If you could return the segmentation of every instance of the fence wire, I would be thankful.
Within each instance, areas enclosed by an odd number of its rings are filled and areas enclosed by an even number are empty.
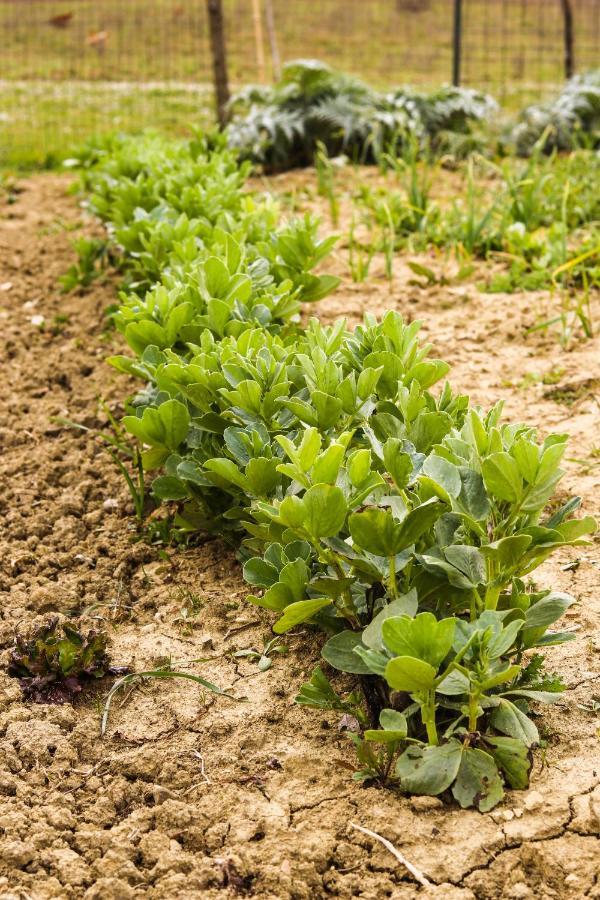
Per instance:
[[[39,162],[56,155],[90,135],[117,129],[161,128],[173,133],[185,133],[191,124],[206,125],[213,117],[207,0],[0,0],[0,33],[4,44],[0,68],[0,164]],[[449,81],[453,70],[453,0],[223,0],[228,70],[232,88],[250,82],[269,82],[277,75],[281,62],[300,57],[316,57],[381,87],[409,83],[430,88]],[[488,90],[513,109],[555,92],[565,77],[564,19],[560,0],[462,0],[461,83]],[[582,71],[599,65],[600,0],[570,0],[573,12],[574,70]]]

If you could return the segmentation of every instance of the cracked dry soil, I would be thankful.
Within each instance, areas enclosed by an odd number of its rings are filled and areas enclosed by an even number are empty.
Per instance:
[[[60,295],[55,282],[72,260],[71,240],[75,229],[89,230],[62,177],[47,174],[25,180],[13,204],[0,206],[0,310],[2,337],[0,544],[0,634],[4,663],[15,628],[53,611],[83,614],[91,626],[101,620],[112,636],[114,662],[145,668],[167,658],[250,700],[242,704],[202,694],[190,683],[154,683],[116,701],[106,739],[99,738],[98,704],[106,685],[69,707],[24,704],[16,681],[0,674],[0,900],[171,898],[392,898],[435,897],[447,900],[543,900],[600,896],[600,766],[597,717],[585,708],[600,688],[600,601],[597,544],[566,569],[572,558],[560,554],[539,571],[537,582],[573,592],[580,601],[566,614],[564,627],[578,629],[578,641],[548,650],[549,668],[560,672],[572,690],[538,718],[548,746],[537,754],[530,791],[509,793],[503,805],[486,815],[445,806],[435,798],[409,798],[352,783],[353,752],[333,717],[303,710],[292,703],[297,689],[318,660],[319,638],[288,637],[289,653],[263,674],[249,661],[232,660],[228,651],[259,645],[270,624],[267,614],[244,605],[245,590],[233,555],[217,540],[160,559],[155,549],[131,540],[129,497],[111,461],[89,435],[55,424],[54,416],[98,426],[97,399],[100,395],[116,413],[131,386],[102,362],[120,343],[107,329],[103,311],[115,298],[115,283],[98,284],[84,295]],[[566,393],[599,376],[599,340],[576,343],[566,353],[550,335],[522,336],[547,298],[532,295],[488,297],[469,286],[421,289],[408,284],[410,273],[401,262],[392,288],[377,274],[363,286],[346,283],[318,309],[324,319],[343,313],[353,322],[366,310],[400,309],[408,318],[418,314],[438,354],[453,363],[452,383],[485,404],[504,397],[508,415],[573,434],[571,455],[581,460],[600,442],[597,396],[584,386],[570,407],[553,399],[538,376],[557,371]],[[600,467],[570,461],[562,492],[583,494],[585,513],[600,513]],[[435,886],[423,890],[381,845],[349,828],[350,820],[385,835]],[[333,266],[347,270],[341,249]]]

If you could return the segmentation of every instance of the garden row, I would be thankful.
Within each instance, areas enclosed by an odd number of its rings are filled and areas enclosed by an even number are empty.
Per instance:
[[[439,161],[422,162],[414,152],[399,156],[387,154],[380,160],[381,179],[374,183],[357,182],[352,191],[353,220],[348,237],[352,278],[359,282],[367,277],[373,256],[378,252],[384,255],[386,276],[393,278],[395,256],[399,248],[418,254],[436,248],[457,258],[461,280],[473,274],[473,260],[488,260],[495,264],[480,275],[480,288],[488,293],[551,289],[572,297],[579,290],[580,322],[589,337],[593,326],[585,311],[590,290],[600,285],[600,233],[598,229],[600,209],[593,185],[600,166],[596,152],[581,149],[562,156],[533,155],[527,161],[511,158],[498,162],[479,157],[454,165],[457,198],[438,197],[439,186],[445,182]],[[332,222],[336,224],[344,192],[338,168],[327,157],[317,154],[318,191],[328,200]],[[427,283],[436,283],[436,274],[417,264],[413,271]],[[367,237],[360,233],[362,224],[368,228]]]
[[[444,382],[449,366],[418,340],[419,325],[390,310],[380,322],[369,316],[352,332],[342,320],[325,328],[315,318],[300,326],[301,304],[317,301],[335,288],[338,279],[313,272],[331,250],[336,239],[319,240],[316,220],[308,217],[282,224],[275,202],[244,189],[248,169],[216,139],[176,143],[149,137],[113,139],[81,159],[89,208],[106,223],[110,248],[126,278],[114,321],[133,353],[111,359],[112,366],[144,382],[122,423],[139,446],[142,483],[150,472],[154,498],[168,506],[173,527],[189,535],[206,531],[223,536],[237,547],[253,603],[272,612],[278,635],[303,624],[327,635],[322,653],[329,666],[356,677],[361,689],[341,697],[319,667],[297,697],[305,705],[351,713],[361,727],[354,737],[361,766],[358,778],[396,784],[406,792],[438,795],[450,790],[460,805],[489,809],[502,799],[504,785],[521,789],[528,784],[532,750],[540,740],[529,706],[555,700],[563,685],[547,673],[538,649],[570,639],[573,635],[549,630],[574,600],[568,595],[537,589],[528,577],[556,548],[583,543],[596,526],[592,518],[574,519],[579,497],[559,508],[553,502],[567,437],[556,433],[539,442],[533,428],[501,422],[501,403],[484,412]]]
[[[272,86],[248,86],[234,96],[231,105],[232,120],[226,129],[229,145],[245,158],[272,170],[312,164],[319,144],[331,155],[345,154],[355,162],[378,162],[385,153],[397,154],[414,141],[422,151],[463,157],[475,151],[494,154],[498,152],[526,156],[535,151],[571,150],[581,146],[596,146],[600,136],[600,72],[596,70],[572,78],[553,101],[525,108],[516,122],[497,123],[498,104],[489,96],[473,89],[449,86],[427,93],[404,86],[381,91],[375,90],[356,78],[336,71],[318,60],[297,60],[285,66],[280,82]]]
[[[572,330],[564,321],[566,314],[589,338],[593,332],[588,291],[600,284],[598,206],[593,186],[598,167],[597,147],[600,121],[600,83],[598,71],[574,77],[551,104],[525,109],[517,126],[499,127],[493,99],[469,88],[444,87],[430,94],[402,88],[381,93],[315,60],[289,63],[279,84],[272,87],[248,87],[233,99],[233,118],[226,130],[226,139],[239,157],[260,164],[265,171],[315,163],[320,194],[328,199],[334,227],[339,217],[341,161],[376,163],[384,180],[380,186],[360,185],[353,192],[354,217],[349,236],[351,278],[364,281],[375,253],[384,253],[386,276],[392,278],[394,255],[399,246],[419,253],[430,248],[451,249],[461,262],[461,278],[471,274],[470,259],[490,259],[497,265],[485,274],[480,286],[488,292],[549,289],[560,292],[563,310],[549,323],[562,322],[563,336]],[[435,192],[440,167],[459,168],[462,178],[455,200],[439,202]],[[436,275],[417,264],[417,274],[431,284]],[[357,237],[361,220],[369,229],[368,241]],[[575,151],[558,157],[559,150]]]

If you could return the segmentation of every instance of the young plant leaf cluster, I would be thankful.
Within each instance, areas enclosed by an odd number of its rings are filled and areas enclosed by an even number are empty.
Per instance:
[[[128,669],[112,667],[107,650],[108,638],[104,633],[95,631],[83,632],[65,622],[61,624],[56,616],[33,628],[26,633],[16,633],[8,664],[8,674],[19,679],[24,695],[35,702],[52,703],[61,703],[69,701],[93,680],[109,675],[123,675]]]
[[[153,483],[154,496],[177,505],[179,523],[190,531],[213,530],[238,543],[251,603],[273,612],[278,636],[298,626],[320,628],[327,636],[322,658],[335,669],[358,676],[366,701],[338,696],[320,669],[300,691],[299,703],[344,712],[368,729],[354,736],[364,778],[391,781],[410,792],[436,795],[450,791],[461,805],[489,809],[502,798],[504,786],[525,787],[539,733],[529,714],[530,705],[554,700],[561,685],[549,679],[543,688],[539,665],[529,663],[532,651],[573,638],[571,633],[551,630],[574,598],[532,586],[527,577],[557,548],[582,545],[596,526],[591,518],[573,518],[579,497],[550,514],[546,512],[561,476],[567,436],[555,433],[540,441],[532,427],[501,422],[501,403],[485,412],[444,382],[449,366],[418,340],[419,325],[390,310],[380,321],[369,315],[351,332],[342,320],[325,327],[313,318],[303,330],[293,323],[302,299],[316,299],[334,286],[331,278],[310,273],[331,247],[318,239],[312,219],[274,229],[273,206],[243,192],[231,152],[197,140],[188,145],[138,145],[125,141],[92,162],[85,178],[93,203],[124,252],[124,266],[133,280],[115,320],[135,356],[112,358],[115,367],[146,382],[123,423],[142,445],[144,468],[159,472]],[[122,236],[139,223],[153,222],[137,249],[153,246],[166,222],[187,214],[182,200],[188,178],[191,234],[182,242],[166,238],[159,262],[127,247]],[[218,209],[221,180],[226,210]]]
[[[357,79],[334,70],[319,60],[296,60],[285,65],[281,81],[272,87],[252,86],[242,89],[232,100],[233,118],[227,129],[228,144],[243,158],[260,164],[268,170],[282,170],[314,163],[319,148],[324,148],[329,156],[344,154],[357,161],[372,162],[390,148],[398,151],[414,138],[423,146],[444,150],[452,138],[469,136],[475,125],[487,119],[497,106],[489,96],[471,89],[446,86],[431,94],[425,94],[406,88],[397,88],[384,93],[375,90]]]
[[[538,147],[547,152],[555,150],[571,150],[581,146],[596,147],[600,136],[600,70],[595,70],[576,75],[569,80],[556,98],[542,105],[533,105],[524,109],[510,135],[510,141],[520,155],[528,155]]]

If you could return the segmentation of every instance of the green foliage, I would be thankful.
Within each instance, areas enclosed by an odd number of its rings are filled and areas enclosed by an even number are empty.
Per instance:
[[[295,322],[301,300],[315,300],[334,287],[335,279],[311,274],[333,245],[318,238],[314,221],[307,218],[277,230],[272,206],[244,193],[231,151],[199,139],[188,145],[158,145],[150,139],[139,146],[122,141],[92,163],[85,176],[93,207],[106,219],[124,252],[124,271],[136,274],[114,319],[135,355],[110,360],[119,370],[142,379],[145,384],[123,424],[142,446],[142,468],[159,472],[151,488],[156,499],[176,506],[175,524],[191,533],[211,529],[238,542],[252,603],[275,613],[274,633],[317,627],[329,637],[321,652],[330,667],[361,677],[367,706],[355,719],[372,727],[353,736],[362,768],[359,777],[398,782],[404,790],[435,794],[451,791],[460,805],[489,809],[501,799],[505,785],[522,788],[527,783],[531,750],[540,740],[528,704],[555,700],[557,683],[549,691],[525,658],[528,651],[571,639],[573,634],[551,630],[574,598],[528,587],[525,578],[557,548],[583,545],[596,524],[591,518],[572,518],[579,501],[572,501],[549,517],[544,513],[560,481],[567,436],[555,433],[541,441],[532,427],[501,422],[501,403],[482,411],[444,382],[449,366],[418,341],[419,325],[390,310],[380,321],[369,315],[351,332],[342,320],[325,327],[313,318],[301,329]],[[342,700],[319,669],[298,695],[302,704],[348,712],[357,702]],[[465,227],[472,250],[489,239],[487,218],[476,211],[471,167],[471,218]],[[318,96],[329,75],[309,66],[303,88]],[[181,241],[159,233],[168,220],[184,223]],[[155,223],[142,236],[134,233],[138,223]]]
[[[549,152],[555,149],[562,150],[571,150],[580,146],[592,147],[597,145],[600,134],[600,70],[593,70],[586,73],[576,75],[568,81],[559,95],[552,101],[543,105],[534,105],[527,108],[521,113],[520,119],[510,134],[510,142],[520,154],[526,155],[537,149]]]
[[[233,658],[247,659],[256,663],[259,671],[267,671],[271,666],[273,661],[271,656],[276,653],[285,655],[288,651],[287,645],[281,644],[280,638],[273,638],[268,635],[263,638],[263,649],[259,650],[253,647],[240,650],[233,653]]]
[[[301,686],[299,694],[295,699],[298,704],[317,709],[333,711],[351,715],[364,722],[364,714],[361,708],[361,699],[359,693],[352,693],[345,699],[338,694],[319,666],[313,672],[310,680]]]
[[[376,161],[389,149],[396,151],[416,140],[422,146],[438,145],[441,149],[447,145],[449,135],[470,135],[473,125],[487,118],[496,106],[490,97],[470,89],[446,86],[431,94],[423,94],[407,88],[397,88],[384,93],[374,90],[353,77],[334,71],[327,64],[314,60],[296,60],[286,65],[280,82],[272,87],[253,86],[244,88],[232,100],[233,118],[227,129],[228,144],[243,158],[261,163],[265,168],[279,170],[311,164],[324,150],[329,157],[344,154],[360,162]]]
[[[9,676],[18,678],[25,697],[35,702],[50,703],[60,703],[69,701],[82,690],[86,683],[110,674],[123,674],[128,669],[112,667],[107,650],[108,638],[106,634],[96,631],[84,633],[66,622],[60,623],[58,618],[54,617],[39,625],[33,627],[26,633],[16,633],[9,658],[8,671]]]
[[[564,345],[576,327],[589,337],[595,333],[589,293],[600,285],[600,236],[598,229],[600,210],[594,184],[600,174],[600,162],[596,152],[580,148],[570,154],[545,156],[538,151],[525,160],[510,157],[497,164],[474,154],[461,169],[463,188],[450,204],[432,197],[436,168],[412,151],[401,156],[385,154],[386,167],[390,170],[385,187],[362,186],[353,197],[371,236],[367,245],[355,241],[356,222],[349,229],[349,263],[354,280],[364,280],[375,251],[383,251],[388,278],[392,277],[393,255],[398,246],[422,253],[437,247],[447,257],[451,252],[459,265],[458,281],[474,271],[473,259],[486,259],[496,263],[480,281],[479,288],[488,293],[549,289],[558,295],[562,308],[554,317],[534,327],[538,329],[560,323]],[[409,262],[409,266],[421,280],[414,283],[426,286],[446,281],[422,263]]]
[[[98,279],[111,261],[107,241],[95,238],[89,239],[81,238],[74,242],[74,248],[78,257],[77,263],[70,267],[67,271],[59,280],[62,291],[67,292],[80,288],[87,288],[97,279]]]

